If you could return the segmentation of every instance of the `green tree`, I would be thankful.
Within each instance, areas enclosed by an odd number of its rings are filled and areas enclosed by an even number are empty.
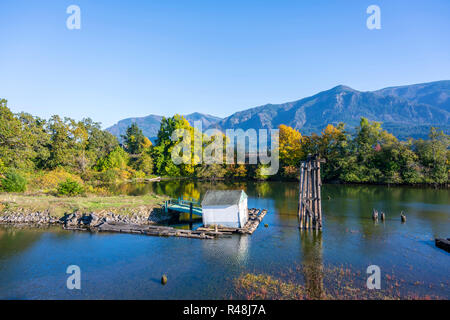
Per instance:
[[[13,114],[7,106],[7,101],[1,98],[0,103],[0,156],[5,166],[10,167],[24,169],[31,167],[33,167],[33,163],[31,162],[32,150],[29,139],[19,118]]]
[[[59,166],[64,167],[72,167],[74,164],[74,154],[73,141],[71,135],[70,125],[67,122],[67,118],[64,122],[59,116],[56,115],[51,117],[51,118],[47,124],[47,131],[50,135],[49,152],[50,153],[49,158],[46,164],[48,169],[53,169]]]
[[[147,175],[147,176],[152,174],[153,172],[153,160],[149,152],[143,152],[137,159],[135,163],[135,169],[139,171],[141,171]]]
[[[144,135],[142,131],[135,122],[129,127],[127,129],[125,135],[122,135],[122,139],[124,140],[124,148],[128,153],[133,155],[140,154],[148,144],[148,139]]]
[[[449,163],[449,159],[450,137],[442,131],[439,131],[435,128],[431,128],[429,136],[429,140],[419,140],[414,143],[414,148],[418,157],[419,163],[423,166],[425,173],[425,182],[432,183],[445,183],[449,181],[449,172],[450,168]]]
[[[183,129],[190,134],[192,145],[195,137],[198,141],[203,138],[201,133],[194,129],[184,117],[179,115],[176,115],[170,118],[162,118],[161,125],[157,136],[157,140],[152,152],[154,163],[156,173],[160,175],[177,176],[193,176],[194,174],[195,166],[198,165],[198,160],[193,152],[193,144],[191,147],[190,161],[185,161],[188,163],[176,164],[174,163],[172,157],[172,152],[177,144],[181,142],[183,138],[172,140],[172,135],[179,129]],[[190,155],[183,155],[183,157],[187,157]]]
[[[97,170],[101,171],[105,171],[109,169],[117,169],[126,170],[130,160],[128,153],[124,151],[121,147],[116,147],[112,152],[105,157],[98,160],[97,167],[96,165]]]

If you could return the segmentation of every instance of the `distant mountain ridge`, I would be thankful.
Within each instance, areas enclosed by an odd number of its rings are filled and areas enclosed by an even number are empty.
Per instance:
[[[160,126],[163,116],[155,115],[150,115],[145,117],[129,118],[120,121],[116,124],[106,129],[106,130],[120,139],[127,129],[132,123],[136,123],[143,132],[145,136],[149,138],[153,142],[155,142]],[[221,118],[206,114],[202,114],[196,112],[191,114],[184,116],[189,123],[193,126],[195,121],[201,121],[203,128],[207,128],[211,126],[221,120]]]
[[[245,129],[278,128],[281,123],[300,130],[303,134],[319,133],[328,124],[346,123],[349,130],[358,125],[361,117],[365,117],[370,120],[383,122],[383,127],[400,138],[406,138],[410,136],[414,138],[425,138],[431,126],[442,128],[446,133],[450,133],[450,80],[403,86],[385,88],[380,90],[363,92],[341,85],[315,95],[291,102],[280,104],[269,104],[237,112],[223,119],[217,117],[195,113],[186,117],[191,124],[198,119],[202,121],[204,129],[211,127],[223,130],[237,128]],[[149,138],[155,137],[162,117],[152,115],[144,118],[132,118],[121,121],[107,130],[114,134],[123,133],[127,126],[135,121]]]

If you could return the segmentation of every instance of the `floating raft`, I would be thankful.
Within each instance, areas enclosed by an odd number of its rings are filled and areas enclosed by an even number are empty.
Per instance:
[[[165,226],[151,225],[131,224],[119,222],[106,222],[98,226],[94,227],[68,226],[63,227],[67,230],[82,231],[109,232],[135,234],[139,234],[151,236],[172,237],[179,237],[201,239],[216,239],[220,237],[230,237],[233,233],[248,234],[252,234],[256,229],[266,214],[268,210],[249,209],[249,219],[244,228],[229,228],[220,226],[209,228],[201,227],[196,230],[189,230],[181,229]]]
[[[249,218],[246,224],[243,228],[234,228],[222,226],[201,227],[196,230],[198,231],[210,232],[212,230],[218,232],[226,232],[233,233],[248,234],[252,234],[257,228],[264,217],[267,213],[267,210],[262,210],[251,208],[253,209],[249,209]]]
[[[109,232],[135,234],[139,234],[151,236],[172,237],[180,237],[202,239],[213,239],[230,235],[230,233],[204,232],[200,231],[179,229],[171,227],[151,225],[130,224],[118,222],[113,222],[111,223],[104,223],[97,227],[92,228],[88,227],[87,228],[68,226],[63,228],[67,230],[80,231]]]
[[[450,252],[450,238],[446,238],[448,239],[435,239],[435,243],[436,247],[437,247],[444,250],[448,252]]]

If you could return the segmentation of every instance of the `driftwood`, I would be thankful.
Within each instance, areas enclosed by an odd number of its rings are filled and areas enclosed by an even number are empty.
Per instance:
[[[448,252],[450,252],[450,238],[446,239],[435,239],[435,243],[436,247],[437,247],[444,250]]]

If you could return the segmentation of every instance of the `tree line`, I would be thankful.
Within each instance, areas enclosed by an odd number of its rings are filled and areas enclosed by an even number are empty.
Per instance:
[[[178,129],[185,129],[193,135],[205,135],[191,126],[185,118],[179,115],[163,119],[154,146],[136,124],[132,124],[120,139],[101,129],[101,125],[87,118],[81,121],[54,116],[47,120],[24,113],[15,114],[8,108],[6,100],[2,99],[0,105],[0,187],[5,191],[22,191],[27,188],[33,190],[67,190],[72,184],[74,189],[96,192],[104,185],[126,180],[140,179],[153,176],[184,177],[207,179],[297,179],[299,163],[310,154],[316,154],[327,161],[322,170],[322,180],[346,183],[447,184],[449,180],[450,164],[450,137],[440,130],[432,128],[427,139],[401,141],[383,129],[380,123],[362,118],[358,127],[350,133],[342,122],[335,126],[330,124],[319,134],[304,136],[296,129],[283,125],[279,127],[279,154],[280,168],[276,176],[264,176],[261,165],[235,164],[205,164],[198,161],[193,153],[190,162],[177,165],[170,159],[177,142],[171,139],[173,132]],[[201,148],[206,148],[212,141],[205,136]]]

